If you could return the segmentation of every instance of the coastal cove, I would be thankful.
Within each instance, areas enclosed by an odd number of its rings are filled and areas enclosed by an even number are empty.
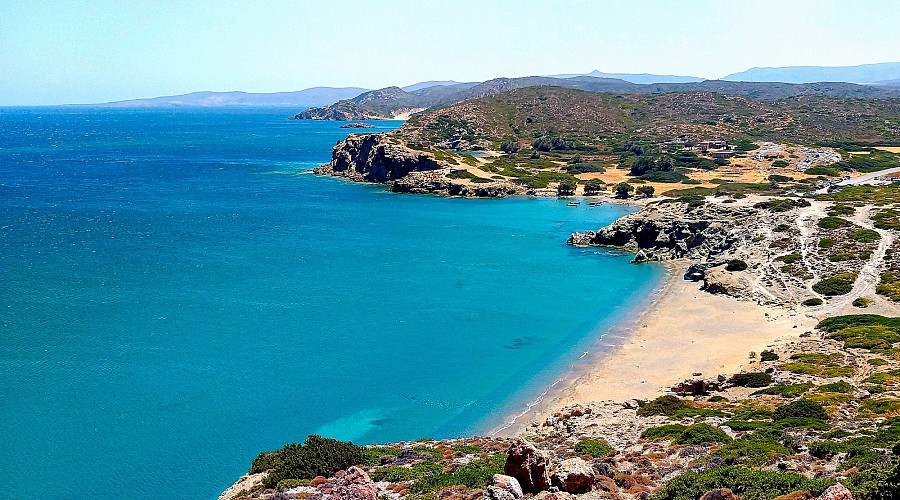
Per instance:
[[[47,496],[109,498],[146,496],[212,498],[246,470],[253,455],[316,433],[361,444],[484,433],[499,426],[574,368],[585,351],[602,352],[603,334],[638,315],[666,273],[661,265],[630,265],[631,256],[603,249],[565,246],[572,231],[599,228],[637,209],[621,204],[570,207],[556,198],[463,199],[388,193],[383,186],[350,183],[306,172],[328,160],[334,143],[348,135],[341,122],[289,121],[287,110],[117,110],[38,108],[0,110],[0,259],[6,278],[0,287],[4,374],[0,395],[9,405],[0,420],[9,436],[0,447],[0,494],[21,497],[38,483]],[[401,122],[374,122],[379,132],[397,127]]]

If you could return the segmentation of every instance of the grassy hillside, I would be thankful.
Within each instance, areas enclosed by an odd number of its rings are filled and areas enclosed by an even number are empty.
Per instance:
[[[803,143],[835,141],[892,143],[900,140],[900,99],[857,99],[807,95],[795,96],[771,102],[711,92],[679,92],[660,94],[607,94],[555,87],[528,87],[457,103],[414,116],[399,133],[416,144],[468,150],[471,146],[498,147],[500,143],[512,141],[524,146],[541,136],[560,137],[582,146],[613,146],[635,135],[663,142],[681,137],[786,140]]]

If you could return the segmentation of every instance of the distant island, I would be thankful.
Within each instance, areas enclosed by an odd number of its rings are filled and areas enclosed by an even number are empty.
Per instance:
[[[568,198],[570,204],[635,203],[641,209],[604,227],[573,232],[566,243],[574,247],[608,247],[631,253],[634,263],[653,261],[666,263],[671,274],[655,304],[636,318],[633,330],[606,359],[576,376],[564,390],[490,436],[392,443],[362,447],[317,436],[255,457],[250,470],[219,498],[442,498],[491,500],[602,498],[669,500],[694,499],[888,499],[900,492],[900,157],[900,95],[895,87],[843,83],[763,83],[714,81],[647,85],[590,77],[532,78],[434,86],[428,95],[392,87],[299,114],[297,119],[344,119],[357,115],[385,117],[420,107],[396,132],[351,135],[334,147],[331,161],[314,172],[359,182],[380,183],[393,192],[465,197],[550,196]]]

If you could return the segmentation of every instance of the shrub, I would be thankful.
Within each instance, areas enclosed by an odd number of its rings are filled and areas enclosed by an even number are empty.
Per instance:
[[[772,161],[772,167],[779,168],[781,168],[786,167],[790,165],[790,162],[783,160],[778,160]],[[780,177],[782,176],[777,176]]]
[[[661,426],[649,428],[642,432],[641,437],[642,439],[655,440],[665,438],[676,438],[682,434],[687,427],[687,426],[680,424],[669,424]]]
[[[460,466],[454,472],[443,472],[441,465],[441,471],[426,476],[415,481],[408,489],[413,493],[424,493],[436,491],[450,486],[463,485],[469,488],[485,488],[494,474],[502,474],[507,457],[505,453],[498,453],[487,458],[477,459]]]
[[[828,229],[835,229],[843,227],[849,226],[851,223],[845,219],[839,217],[827,216],[819,220],[817,224],[819,228]]]
[[[833,247],[834,243],[834,240],[829,238],[821,238],[818,243],[818,247],[821,248],[829,248]]]
[[[270,470],[265,482],[267,487],[275,487],[280,481],[288,479],[311,479],[319,475],[328,476],[353,465],[365,463],[365,456],[364,449],[352,443],[339,441],[310,434],[303,445],[293,443],[273,452],[262,452],[253,462],[249,473],[256,473]]]
[[[870,399],[863,401],[860,407],[860,413],[866,415],[886,415],[900,412],[900,399],[892,398],[886,398],[882,399]]]
[[[652,186],[646,185],[638,187],[636,191],[637,193],[646,197],[652,197],[655,191],[655,190]]]
[[[775,361],[780,359],[779,355],[774,352],[775,351],[769,350],[763,350],[760,354],[760,361],[764,362]]]
[[[745,261],[737,259],[732,259],[727,262],[725,269],[732,272],[739,271],[744,271],[749,267]]]
[[[812,388],[812,383],[800,383],[798,384],[781,384],[767,387],[753,393],[753,395],[775,395],[790,399],[800,396]]]
[[[757,388],[768,386],[772,383],[773,379],[769,374],[761,372],[753,372],[749,373],[739,373],[732,376],[730,382],[736,385],[744,387]]]
[[[615,186],[615,190],[617,197],[623,198],[627,198],[630,193],[634,191],[634,187],[627,183],[621,182]]]
[[[849,237],[857,241],[862,242],[872,242],[876,241],[880,239],[880,234],[874,230],[866,229],[859,229],[849,233]]]
[[[826,384],[822,385],[818,387],[818,391],[822,392],[839,393],[849,393],[853,390],[853,386],[843,380],[834,383]]]
[[[754,205],[755,208],[765,209],[774,212],[785,212],[794,209],[794,208],[807,207],[811,205],[808,200],[801,198],[776,198],[767,201],[759,202]]]
[[[672,416],[675,412],[684,408],[688,407],[687,403],[675,396],[669,395],[665,395],[657,398],[640,406],[637,411],[637,415],[642,416],[662,415],[667,416]]]
[[[835,168],[820,166],[816,166],[805,170],[804,173],[809,175],[824,176],[833,177],[837,177],[841,175],[839,170]]]
[[[705,443],[726,443],[732,440],[726,433],[719,429],[706,424],[701,423],[688,426],[679,436],[674,439],[673,443],[683,445],[699,445]]]
[[[583,439],[575,444],[574,449],[579,455],[589,455],[595,458],[601,458],[611,454],[614,448],[604,441],[600,440],[587,439]]]
[[[856,211],[854,207],[847,205],[840,204],[836,204],[828,211],[828,215],[833,216],[847,216],[854,215]]]
[[[798,253],[793,253],[780,256],[776,259],[788,264],[792,264],[802,260],[802,256]]]
[[[857,273],[841,273],[826,279],[824,279],[814,284],[812,288],[815,292],[828,296],[833,296],[844,295],[851,292],[855,281],[857,277]]]
[[[814,306],[818,306],[823,304],[823,300],[821,298],[815,297],[814,298],[810,298],[803,301],[802,305],[811,307]]]
[[[790,455],[792,450],[782,443],[788,439],[782,431],[774,429],[760,429],[743,436],[725,445],[714,454],[714,458],[730,463],[740,463],[757,466],[770,462],[775,454]]]
[[[828,421],[828,416],[823,407],[819,404],[806,399],[800,399],[776,408],[773,414],[773,420],[777,421],[793,417],[798,417],[815,419],[824,421]]]
[[[852,303],[853,306],[856,307],[862,308],[866,308],[872,303],[872,299],[865,297],[859,297],[855,299],[854,299]]]

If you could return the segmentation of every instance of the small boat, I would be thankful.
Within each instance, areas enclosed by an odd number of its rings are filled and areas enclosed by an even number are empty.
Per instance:
[[[590,207],[594,207],[602,205],[604,203],[601,201],[593,201],[595,202],[590,202],[589,205]]]
[[[577,206],[581,203],[579,202],[570,202],[566,205],[572,207]]]

